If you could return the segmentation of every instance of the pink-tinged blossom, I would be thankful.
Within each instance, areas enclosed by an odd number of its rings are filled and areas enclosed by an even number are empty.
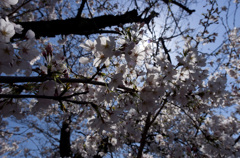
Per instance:
[[[12,44],[10,44],[0,43],[0,61],[3,62],[11,62],[13,58],[14,50]]]
[[[10,42],[10,38],[15,34],[14,25],[12,23],[11,24],[7,18],[5,19],[7,20],[1,19],[0,20],[0,42]]]
[[[19,45],[19,54],[21,57],[22,58],[25,60],[29,61],[33,60],[39,56],[40,54],[40,52],[35,48],[36,42],[34,39],[29,39],[29,40],[21,42]]]

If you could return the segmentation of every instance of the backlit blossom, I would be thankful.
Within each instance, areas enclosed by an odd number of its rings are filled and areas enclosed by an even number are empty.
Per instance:
[[[97,50],[94,50],[93,54],[95,57],[93,64],[96,68],[97,67],[101,64],[104,63],[107,67],[110,63],[109,58],[113,56],[114,54],[115,45],[115,41],[113,37],[105,37],[99,36],[94,42],[96,49]]]
[[[94,50],[95,49],[94,42],[90,41],[92,40],[89,40],[85,41],[85,42],[80,44],[80,46],[86,50],[86,51],[90,52]]]
[[[14,25],[11,23],[10,23],[8,19],[4,20],[5,19],[0,19],[0,42],[9,42],[11,37],[15,34]]]
[[[83,64],[87,64],[89,62],[89,58],[85,57],[81,57],[79,60],[80,63]]]

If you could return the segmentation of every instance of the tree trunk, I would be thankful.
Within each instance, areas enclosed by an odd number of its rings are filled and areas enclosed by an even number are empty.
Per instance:
[[[70,127],[71,117],[69,117],[69,118],[63,121],[61,130],[60,141],[60,155],[62,158],[67,157],[71,157],[72,155],[71,149],[70,138]]]

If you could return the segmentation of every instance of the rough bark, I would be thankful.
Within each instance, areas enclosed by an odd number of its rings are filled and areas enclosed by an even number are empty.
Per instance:
[[[61,130],[60,141],[60,147],[59,145],[60,152],[60,156],[63,157],[71,157],[72,155],[71,149],[70,138],[71,134],[70,133],[70,119],[72,118],[70,118],[68,119],[64,121],[63,121]]]
[[[80,35],[88,35],[97,33],[101,32],[103,28],[114,26],[121,24],[125,24],[135,22],[142,22],[149,23],[150,21],[153,17],[152,16],[146,17],[148,18],[142,19],[138,14],[137,10],[133,10],[121,15],[105,15],[97,17],[91,18],[93,19],[85,18],[74,18],[63,20],[44,21],[22,22],[16,22],[16,24],[20,24],[24,29],[21,34],[15,34],[15,35],[12,39],[20,38],[24,38],[27,31],[30,29],[35,32],[36,38],[43,37],[54,37],[57,35],[67,35],[71,34]]]

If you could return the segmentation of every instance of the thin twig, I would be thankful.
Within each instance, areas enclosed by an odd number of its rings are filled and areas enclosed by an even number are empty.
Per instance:
[[[82,2],[80,8],[79,7],[78,12],[76,18],[80,18],[85,4],[87,1],[88,0],[82,0]]]

